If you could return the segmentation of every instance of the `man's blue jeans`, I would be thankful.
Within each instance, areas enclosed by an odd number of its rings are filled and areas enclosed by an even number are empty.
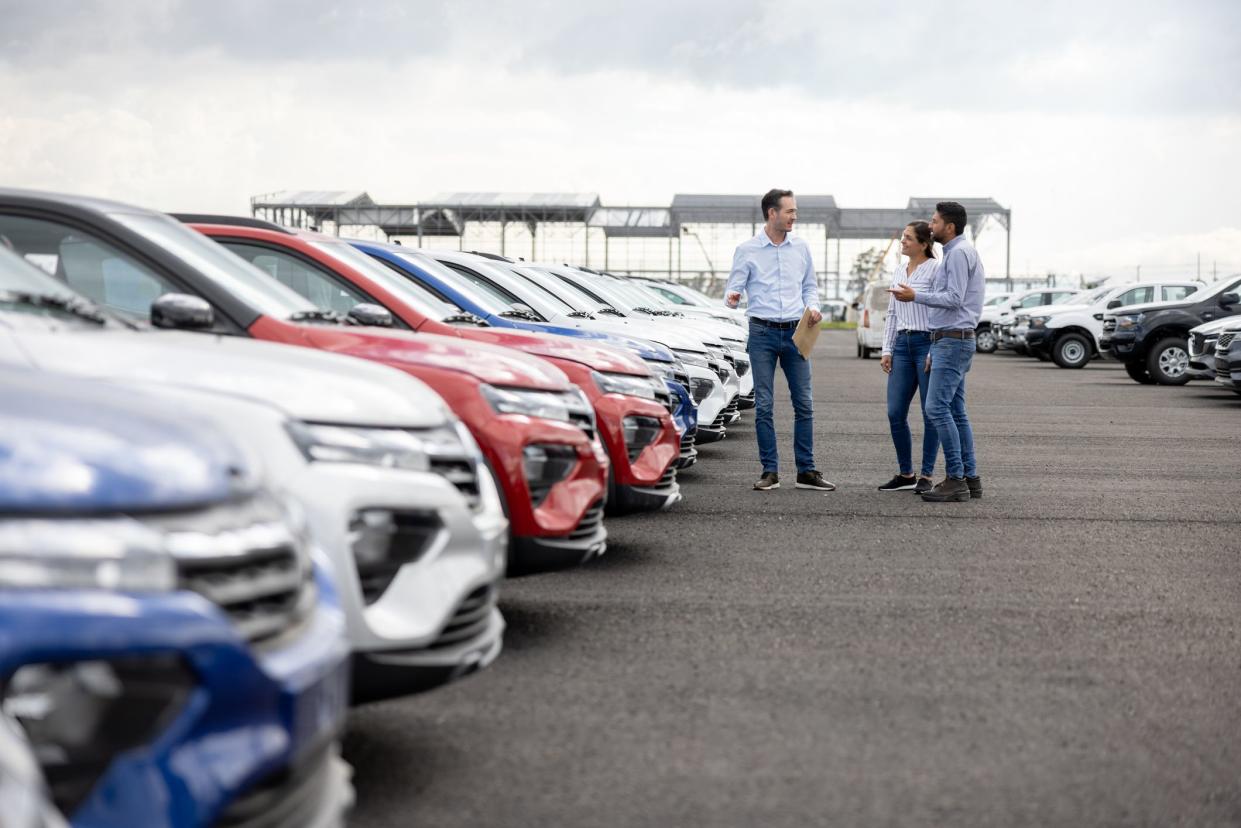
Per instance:
[[[972,431],[965,408],[965,376],[970,369],[975,351],[974,339],[957,339],[945,337],[933,342],[931,349],[932,366],[927,394],[927,415],[936,428],[944,451],[947,475],[954,478],[975,477],[977,472]]]
[[[794,329],[775,329],[752,320],[749,324],[749,336],[747,351],[750,357],[754,384],[756,433],[763,473],[777,473],[779,465],[776,434],[773,420],[775,368],[779,362],[788,383],[794,411],[794,453],[798,473],[814,471],[813,446],[813,408],[809,361],[801,356],[793,342]]]
[[[930,375],[925,370],[925,362],[931,346],[930,333],[920,331],[910,331],[896,335],[891,355],[892,361],[887,383],[887,415],[901,475],[913,474],[912,457],[912,435],[908,422],[908,413],[915,391],[919,393],[924,426],[920,475],[929,478],[933,474],[939,443],[937,429],[928,416],[928,390]]]

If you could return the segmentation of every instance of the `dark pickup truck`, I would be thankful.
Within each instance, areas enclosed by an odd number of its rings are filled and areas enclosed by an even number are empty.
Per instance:
[[[1129,306],[1108,311],[1104,317],[1100,351],[1105,357],[1122,361],[1131,379],[1144,384],[1182,385],[1190,380],[1187,340],[1190,329],[1207,321],[1241,314],[1241,301],[1237,292],[1241,287],[1241,275],[1234,275],[1199,290],[1180,301]]]

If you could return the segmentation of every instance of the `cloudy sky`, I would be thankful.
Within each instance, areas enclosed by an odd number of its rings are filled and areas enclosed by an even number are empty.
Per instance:
[[[1201,254],[1204,270],[1241,271],[1241,1],[1004,3],[733,2],[525,0],[521,3],[294,0],[112,0],[108,2],[0,0],[0,184],[93,193],[165,209],[246,212],[250,195],[286,189],[365,189],[378,200],[410,202],[446,191],[598,191],[605,204],[666,204],[675,192],[761,192],[774,185],[835,196],[842,206],[902,206],[910,195],[992,196],[1014,210],[1013,271],[1186,273]],[[993,273],[1004,255],[994,240],[982,248]]]

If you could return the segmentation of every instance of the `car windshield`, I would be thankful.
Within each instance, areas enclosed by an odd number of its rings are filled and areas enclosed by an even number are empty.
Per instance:
[[[519,284],[523,286],[529,285],[539,298],[549,303],[556,308],[559,314],[570,314],[576,312],[577,308],[543,285],[530,278],[521,270],[515,267],[508,267],[509,271],[517,278]]]
[[[1001,304],[1010,298],[1011,294],[1001,294],[988,299],[984,304],[984,306],[993,306]]]
[[[533,267],[528,269],[523,268],[519,270],[523,278],[541,287],[544,291],[558,296],[563,301],[572,306],[575,313],[594,313],[607,307],[580,290],[573,284],[557,277],[551,270],[539,267]]]
[[[462,295],[469,304],[487,313],[498,313],[507,309],[507,302],[503,302],[496,296],[480,289],[470,280],[451,268],[444,265],[427,255],[410,250],[393,251],[397,257],[419,271],[425,272],[436,279],[451,286],[454,291]],[[427,288],[411,276],[410,280],[420,287]]]
[[[1185,303],[1196,303],[1223,293],[1236,290],[1241,284],[1241,279],[1236,274],[1210,285],[1200,288],[1193,293],[1177,301]]]
[[[91,300],[75,292],[58,279],[50,275],[0,244],[0,311],[8,311],[31,315],[52,316],[71,319],[85,325],[115,324],[122,321],[111,316]]]
[[[206,275],[234,296],[246,302],[253,310],[270,317],[286,319],[299,312],[316,311],[316,306],[299,294],[220,245],[168,216],[145,213],[111,213],[112,218],[160,246]]]
[[[629,303],[632,308],[643,308],[658,309],[667,303],[661,298],[629,283],[619,279],[606,277],[596,277],[597,281],[591,284],[600,284]]]
[[[444,302],[410,280],[402,278],[385,266],[345,242],[313,241],[312,246],[341,263],[360,273],[386,290],[398,296],[415,311],[428,318],[439,320],[460,313],[462,309]]]
[[[54,296],[64,298],[74,298],[78,296],[69,287],[9,250],[0,243],[0,290],[14,292]]]

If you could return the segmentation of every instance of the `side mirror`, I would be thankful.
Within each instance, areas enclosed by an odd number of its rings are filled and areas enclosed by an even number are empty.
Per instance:
[[[1229,292],[1221,295],[1219,299],[1219,304],[1226,307],[1238,304],[1241,300],[1241,296],[1235,292]]]
[[[1109,310],[1117,308],[1122,306],[1121,300],[1117,299],[1113,299],[1107,303],[1106,308]]]
[[[392,314],[387,309],[372,303],[360,303],[351,308],[346,317],[355,324],[362,326],[385,327],[393,327],[394,321]]]
[[[211,305],[199,296],[177,293],[166,293],[153,300],[150,310],[150,320],[153,326],[164,329],[199,330],[212,328],[214,322],[214,314]]]

